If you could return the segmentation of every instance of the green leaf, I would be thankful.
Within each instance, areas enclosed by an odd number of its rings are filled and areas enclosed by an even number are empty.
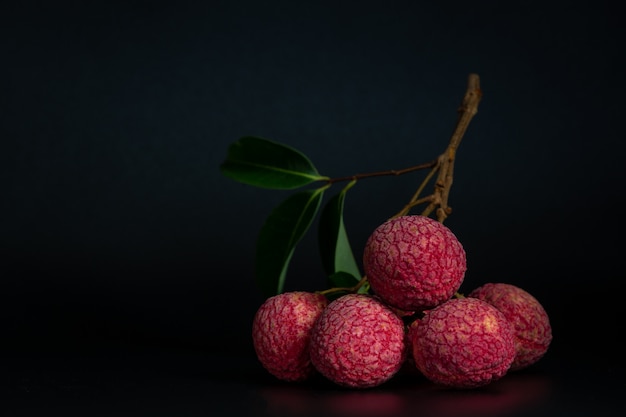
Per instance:
[[[231,144],[228,149],[227,157],[220,166],[222,174],[236,181],[257,187],[275,189],[294,189],[316,181],[326,180],[329,178],[320,175],[310,160],[301,152],[291,147],[259,137],[246,136]]]
[[[338,272],[344,272],[352,276],[357,280],[350,285],[351,286],[360,280],[361,274],[349,242],[343,219],[344,202],[347,191],[353,186],[356,181],[353,181],[339,193],[331,198],[325,206],[321,214],[320,218],[318,234],[318,241],[322,264],[326,274],[330,276]]]
[[[256,275],[257,283],[263,294],[268,297],[283,292],[287,270],[295,248],[310,226],[319,209],[324,191],[329,186],[325,186],[317,189],[302,191],[290,196],[272,211],[261,228],[257,242],[256,251]]]
[[[370,286],[369,282],[366,282],[358,289],[357,293],[361,294],[365,294],[369,293],[370,287]]]

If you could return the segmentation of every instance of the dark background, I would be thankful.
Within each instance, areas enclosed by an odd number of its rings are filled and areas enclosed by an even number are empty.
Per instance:
[[[0,303],[1,349],[8,354],[86,352],[95,349],[156,347],[252,357],[250,330],[253,314],[263,300],[254,283],[254,250],[257,233],[268,214],[290,192],[258,189],[229,180],[218,172],[229,145],[243,135],[263,136],[295,147],[308,155],[322,174],[334,177],[410,166],[434,159],[446,147],[470,73],[480,75],[484,97],[458,152],[450,203],[454,211],[446,222],[463,243],[469,257],[463,292],[489,281],[509,282],[527,289],[543,303],[552,320],[555,341],[545,361],[612,365],[624,319],[617,298],[624,289],[623,256],[624,138],[624,15],[613,1],[463,2],[376,1],[295,2],[291,1],[129,2],[30,2],[0,6],[1,91]],[[347,196],[345,222],[357,257],[371,230],[402,207],[422,179],[421,174],[363,180]],[[285,289],[325,289],[314,229],[297,246]]]

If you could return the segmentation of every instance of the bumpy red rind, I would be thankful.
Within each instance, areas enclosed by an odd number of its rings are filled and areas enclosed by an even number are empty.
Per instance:
[[[467,267],[464,248],[453,232],[441,223],[429,217],[418,215],[408,215],[389,220],[377,227],[367,240],[364,250],[363,268],[373,291],[388,304],[403,310],[413,311],[432,308],[450,299],[462,284]]]
[[[486,385],[503,377],[508,371],[515,357],[515,344],[511,325],[502,313],[490,304],[475,298],[461,298],[450,300],[431,310],[427,311],[411,335],[412,354],[417,368],[430,380],[435,383],[456,388],[474,388]]]
[[[338,385],[354,388],[368,388],[380,385],[392,378],[400,369],[406,356],[404,322],[387,306],[373,297],[362,294],[347,294],[331,302],[320,316],[313,329],[311,339],[311,360],[316,369],[324,376]]]
[[[510,370],[518,370],[526,368],[540,360],[546,353],[553,339],[552,330],[548,315],[541,303],[532,295],[522,288],[506,283],[488,283],[473,290],[468,296],[477,298],[489,303],[502,312],[513,325],[516,345],[516,356]]]
[[[322,294],[299,291],[294,291],[280,294],[269,298],[258,308],[253,321],[252,332],[253,344],[257,357],[265,369],[280,380],[294,382],[306,380],[315,373],[315,369],[311,363],[309,353],[311,330],[315,322],[329,302]]]

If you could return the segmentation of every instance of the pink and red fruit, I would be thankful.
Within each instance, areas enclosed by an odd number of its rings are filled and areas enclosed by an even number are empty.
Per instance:
[[[535,363],[545,355],[552,340],[552,330],[548,315],[543,307],[537,299],[526,291],[514,285],[505,283],[488,283],[474,290],[467,296],[481,299],[496,307],[513,324],[516,347],[516,356],[510,370],[517,370],[525,368]]]
[[[311,360],[316,369],[328,379],[339,385],[354,388],[365,388],[377,386],[391,379],[400,369],[405,358],[405,334],[403,321],[387,306],[373,297],[365,294],[347,294],[331,302],[323,312],[313,328],[311,338]]]
[[[389,220],[377,227],[367,240],[364,250],[363,267],[373,292],[388,304],[397,308],[410,311],[432,308],[450,299],[461,286],[466,270],[466,254],[460,242],[450,229],[434,219],[419,215],[406,215]]]
[[[425,313],[412,334],[412,352],[415,364],[425,377],[435,383],[456,388],[473,388],[483,386],[499,379],[507,373],[515,357],[515,344],[511,325],[502,313],[487,302],[474,298],[452,299]]]
[[[258,359],[266,370],[279,379],[286,381],[303,381],[312,375],[315,371],[309,356],[309,350],[311,330],[315,322],[329,302],[322,294],[298,291],[284,293],[268,298],[256,312],[253,322],[252,336],[254,348]]]

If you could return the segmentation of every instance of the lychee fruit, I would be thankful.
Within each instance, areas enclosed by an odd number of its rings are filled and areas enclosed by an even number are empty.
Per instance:
[[[535,363],[545,355],[552,340],[552,330],[549,318],[544,308],[536,298],[526,291],[514,285],[505,283],[488,283],[473,290],[468,296],[480,299],[496,307],[513,324],[516,348],[516,356],[510,370],[517,370],[525,368]]]
[[[411,334],[412,353],[416,366],[426,378],[435,383],[455,388],[474,388],[486,385],[499,379],[507,373],[515,357],[515,345],[512,326],[502,312],[487,302],[474,298],[454,298],[426,312],[424,316]]]
[[[253,321],[252,332],[253,344],[257,357],[265,369],[271,374],[281,380],[293,382],[305,380],[315,373],[315,369],[311,363],[309,353],[311,330],[315,322],[329,302],[322,294],[300,291],[295,291],[284,293],[268,298],[257,311]]]
[[[377,386],[391,379],[401,367],[406,356],[404,323],[388,306],[370,295],[362,294],[348,294],[331,301],[321,315],[312,330],[310,356],[314,367],[328,379],[341,386],[353,388],[367,388]]]
[[[373,292],[390,305],[403,310],[413,311],[432,308],[450,299],[461,286],[466,270],[466,254],[460,242],[450,229],[434,219],[420,215],[407,215],[388,220],[376,228],[365,243],[363,259],[363,267]]]

